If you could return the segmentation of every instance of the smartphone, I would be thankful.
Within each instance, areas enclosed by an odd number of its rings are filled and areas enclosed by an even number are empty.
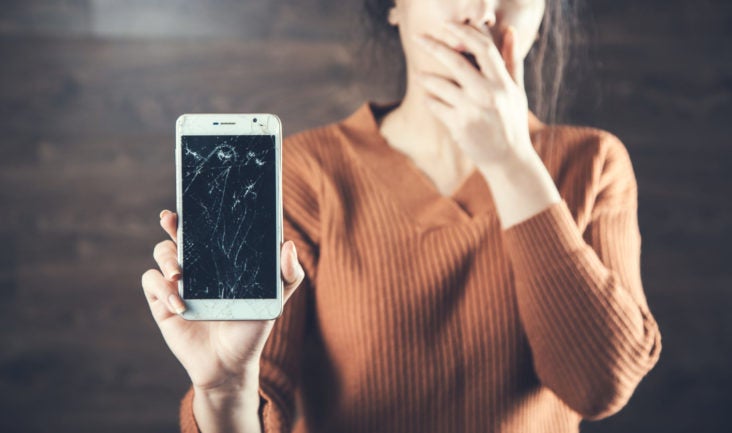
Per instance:
[[[176,120],[176,195],[178,219],[178,258],[182,275],[177,289],[188,309],[181,315],[187,320],[267,320],[279,317],[282,311],[283,290],[280,269],[280,253],[282,242],[281,155],[282,127],[280,119],[274,114],[183,114]]]

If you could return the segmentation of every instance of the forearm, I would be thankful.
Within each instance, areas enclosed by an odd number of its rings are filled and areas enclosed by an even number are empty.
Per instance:
[[[549,173],[537,153],[533,151],[525,155],[507,157],[503,163],[489,166],[479,166],[490,188],[502,228],[506,229],[539,213],[553,204],[562,201],[559,193]]]
[[[618,260],[636,261],[639,245],[636,230],[618,231],[616,221],[597,221],[608,234],[601,237],[608,240],[597,246],[600,251],[616,251],[617,259],[605,259],[616,266],[609,269],[584,240],[564,202],[536,216],[503,232],[503,241],[514,271],[518,311],[532,352],[535,370],[539,379],[568,405],[587,419],[601,419],[616,412],[625,405],[641,379],[656,363],[660,349],[660,334],[656,322],[640,296],[632,293],[643,293],[640,287],[631,290],[623,281],[640,281],[629,273],[633,266],[618,264]],[[612,219],[627,220],[634,210],[629,208],[627,217],[620,211],[613,213]]]
[[[260,401],[258,390],[259,386],[258,369],[249,373],[243,383],[226,390],[207,391],[194,388],[193,411],[195,419],[201,433],[237,432],[244,433],[262,433],[262,428],[258,413]]]

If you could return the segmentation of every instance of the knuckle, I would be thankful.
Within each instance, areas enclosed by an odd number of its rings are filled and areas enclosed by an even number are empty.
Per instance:
[[[468,114],[466,117],[466,121],[470,122],[475,120],[477,119],[481,119],[485,116],[483,116],[483,111],[481,107],[477,105],[471,105],[468,109]]]
[[[158,242],[155,246],[153,250],[153,257],[159,261],[163,256],[163,255],[171,250],[173,242],[170,240],[163,240],[165,241]]]
[[[493,99],[497,102],[503,102],[509,100],[509,93],[504,89],[500,89],[500,88],[494,92]]]
[[[462,118],[460,121],[459,126],[460,124],[462,130],[465,131],[469,129],[473,124],[474,122],[474,118],[472,114],[472,110],[467,110],[463,112],[463,114]]]
[[[288,276],[286,280],[288,287],[294,288],[298,287],[305,278],[305,274],[304,270],[301,265],[298,264],[295,268],[294,273]]]
[[[298,287],[306,277],[306,274],[302,266],[298,266],[298,269],[296,279],[296,283]]]
[[[162,241],[156,244],[153,249],[153,257],[157,260],[161,252],[161,251],[163,243]]]
[[[144,272],[141,277],[141,283],[144,290],[151,290],[152,288],[152,281],[158,271],[155,269],[151,268]]]
[[[493,95],[488,91],[482,89],[475,95],[477,101],[482,108],[489,108],[493,106]]]

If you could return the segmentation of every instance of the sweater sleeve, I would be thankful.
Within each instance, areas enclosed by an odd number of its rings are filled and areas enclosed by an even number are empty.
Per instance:
[[[540,380],[571,408],[587,419],[594,420],[605,418],[617,412],[627,403],[641,379],[654,367],[660,355],[661,339],[657,324],[646,303],[640,276],[640,236],[637,218],[637,185],[630,158],[624,145],[610,133],[604,140],[605,155],[589,224],[582,234],[578,228],[564,199],[536,215],[503,231],[504,244],[513,266],[519,312],[532,352],[535,370]]]
[[[296,139],[289,139],[284,141],[282,157],[283,240],[294,240],[298,258],[305,271],[305,279],[284,306],[282,315],[277,318],[263,350],[260,362],[259,391],[260,401],[259,414],[263,433],[282,433],[291,431],[296,418],[295,397],[300,375],[301,354],[307,330],[309,305],[312,301],[314,285],[316,279],[319,250],[319,194],[321,183],[321,175],[315,159],[307,153]],[[192,386],[182,399],[180,407],[181,433],[200,433],[192,411],[193,391]]]

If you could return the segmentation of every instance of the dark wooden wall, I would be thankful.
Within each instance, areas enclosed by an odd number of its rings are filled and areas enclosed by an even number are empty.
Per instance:
[[[153,265],[152,246],[165,237],[157,222],[161,208],[174,208],[173,125],[181,112],[266,110],[280,114],[288,133],[342,118],[366,99],[389,100],[394,90],[359,69],[358,1],[316,0],[127,0],[7,0],[0,3],[0,294],[0,432],[176,432],[178,400],[188,386],[186,373],[169,352],[151,318],[140,285],[140,274]],[[726,432],[730,404],[732,339],[731,207],[730,140],[732,129],[732,8],[727,1],[592,0],[583,18],[592,38],[584,73],[570,81],[577,95],[569,110],[572,123],[598,126],[616,133],[629,148],[639,181],[644,283],[649,302],[662,328],[664,347],[659,365],[645,378],[624,411],[604,421],[582,424],[585,432]]]

